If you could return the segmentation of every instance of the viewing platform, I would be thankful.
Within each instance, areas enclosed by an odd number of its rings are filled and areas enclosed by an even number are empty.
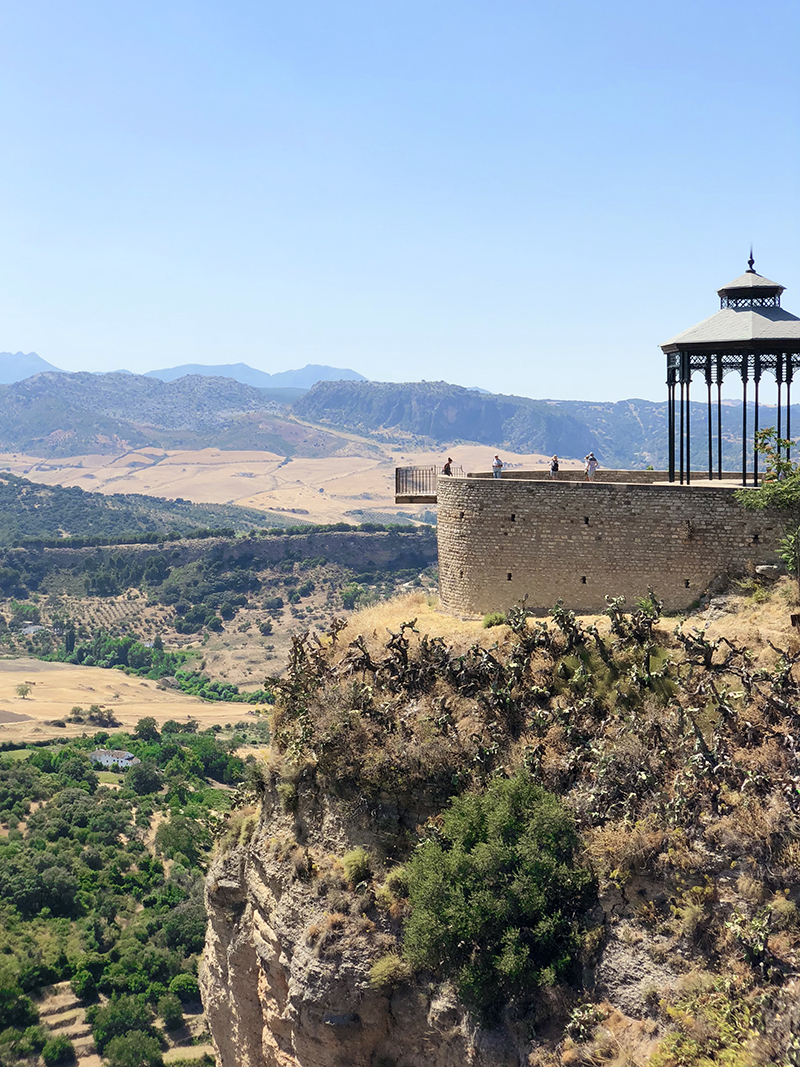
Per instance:
[[[691,482],[670,482],[668,470],[612,470],[599,468],[595,474],[592,482],[602,484],[663,485],[678,488],[689,486],[742,488],[741,472],[721,471],[721,478],[708,479],[706,472],[692,472]],[[395,468],[395,504],[436,504],[438,478],[445,477],[440,466]],[[505,467],[500,482],[518,481],[541,482],[557,485],[568,483],[588,483],[584,469],[560,469],[556,478],[551,478],[548,468],[533,470],[516,470]],[[453,466],[452,473],[453,478],[494,480],[493,472],[489,471],[464,473],[462,468]]]

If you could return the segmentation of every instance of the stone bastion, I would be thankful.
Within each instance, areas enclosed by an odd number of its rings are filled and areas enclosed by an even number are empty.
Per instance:
[[[786,514],[774,509],[748,511],[735,499],[736,485],[710,483],[686,485],[665,482],[664,472],[605,471],[594,482],[586,482],[577,471],[552,481],[542,472],[513,471],[496,480],[489,476],[439,477],[437,484],[440,593],[443,606],[454,613],[477,614],[504,610],[526,597],[529,609],[546,613],[560,597],[566,607],[585,614],[604,611],[607,597],[624,595],[629,605],[652,589],[669,611],[687,609],[720,580],[752,573],[757,565],[778,563],[777,545],[784,532]]]

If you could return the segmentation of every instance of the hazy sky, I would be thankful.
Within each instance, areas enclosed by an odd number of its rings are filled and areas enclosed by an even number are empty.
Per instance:
[[[751,239],[759,271],[789,287],[783,305],[800,315],[800,136],[800,7],[795,0],[674,0],[670,3],[486,0],[138,0],[7,0],[0,8],[0,199],[0,350],[32,350],[66,370],[145,370],[184,363],[244,362],[271,372],[315,362],[350,367],[378,380],[440,379],[528,396],[595,399],[664,398],[664,359],[657,344],[717,310],[716,288],[744,271]]]

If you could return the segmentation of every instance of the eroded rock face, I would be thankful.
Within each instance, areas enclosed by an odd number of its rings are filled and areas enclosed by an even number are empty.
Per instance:
[[[285,843],[300,840],[305,856],[326,851],[340,856],[356,844],[371,845],[366,833],[351,832],[340,814],[308,786],[301,793],[297,816],[286,815],[271,795],[266,796],[258,823],[250,841],[220,856],[212,866],[207,879],[208,926],[205,955],[200,977],[203,1000],[222,1067],[409,1067],[514,1067],[527,1062],[527,1051],[507,1027],[488,1032],[476,1028],[448,989],[420,982],[383,994],[369,987],[369,968],[381,951],[377,933],[346,933],[348,920],[343,920],[345,933],[321,954],[315,931],[325,928],[331,912],[330,902],[320,897],[315,878],[298,877]]]

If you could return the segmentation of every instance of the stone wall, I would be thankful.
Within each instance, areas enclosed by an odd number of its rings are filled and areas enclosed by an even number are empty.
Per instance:
[[[747,511],[734,499],[735,488],[611,483],[440,477],[438,481],[438,539],[441,599],[445,608],[456,613],[481,613],[504,610],[526,595],[528,607],[545,613],[561,597],[567,607],[580,612],[600,612],[606,607],[605,595],[624,595],[630,604],[652,587],[668,610],[682,610],[698,600],[717,576],[742,574],[759,564],[777,562],[776,548],[783,529],[780,511]]]

